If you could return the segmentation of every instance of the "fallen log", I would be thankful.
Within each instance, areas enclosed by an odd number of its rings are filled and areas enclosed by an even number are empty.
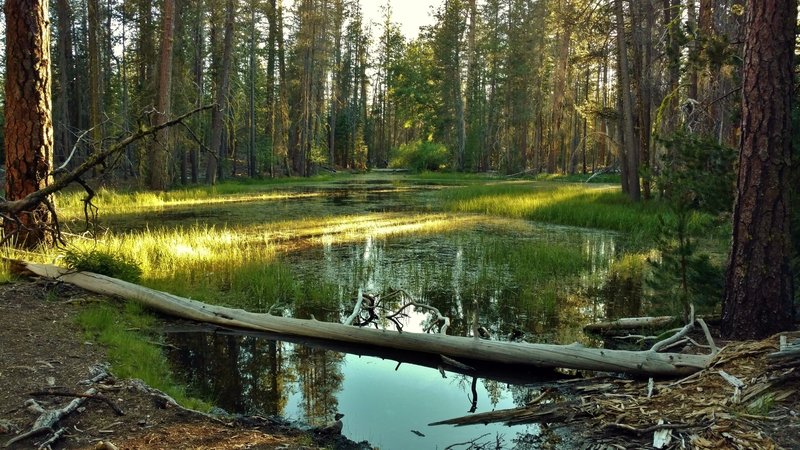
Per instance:
[[[635,330],[646,328],[659,328],[677,324],[681,320],[673,316],[660,316],[656,317],[640,317],[624,318],[608,321],[594,323],[584,326],[583,331],[598,334],[603,334],[613,332]]]
[[[583,329],[585,332],[603,336],[608,335],[614,335],[635,330],[664,328],[672,326],[680,326],[684,319],[673,316],[657,316],[655,317],[638,317],[622,318],[614,320],[598,322],[585,325]],[[702,317],[708,324],[715,324],[719,322],[720,318],[718,316]]]
[[[503,364],[513,364],[544,368],[562,368],[623,373],[652,376],[685,376],[708,366],[713,355],[696,355],[659,352],[653,349],[644,351],[627,351],[587,348],[576,344],[568,345],[536,344],[494,341],[437,334],[414,333],[356,327],[339,324],[254,313],[239,309],[210,305],[105,276],[87,272],[77,272],[51,265],[26,262],[15,263],[33,274],[70,283],[90,291],[136,301],[146,307],[164,314],[185,319],[241,329],[270,332],[330,340],[337,342],[374,346],[443,356],[455,360],[472,360]]]

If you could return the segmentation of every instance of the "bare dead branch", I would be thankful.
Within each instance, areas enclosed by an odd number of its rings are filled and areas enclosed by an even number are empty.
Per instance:
[[[44,201],[43,199],[54,193],[59,191],[77,180],[91,169],[101,164],[110,156],[122,151],[126,146],[144,138],[155,134],[162,129],[170,127],[180,123],[187,118],[199,112],[212,108],[213,104],[199,107],[162,124],[150,127],[141,124],[138,131],[123,138],[103,151],[90,155],[82,164],[50,185],[34,192],[19,200],[0,202],[0,213],[13,216],[25,211],[33,209]]]
[[[33,396],[51,396],[62,397],[83,398],[101,401],[105,403],[119,416],[125,415],[125,413],[112,401],[108,398],[99,394],[89,395],[91,394],[60,391],[38,391],[27,394]]]

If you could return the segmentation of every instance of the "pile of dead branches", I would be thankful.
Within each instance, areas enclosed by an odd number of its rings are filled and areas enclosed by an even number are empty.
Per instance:
[[[511,425],[525,423],[555,423],[583,430],[586,441],[592,443],[590,448],[629,448],[634,447],[718,449],[722,448],[767,449],[780,447],[763,431],[765,422],[772,425],[791,422],[795,427],[800,420],[796,414],[784,413],[778,406],[795,398],[800,388],[800,357],[797,352],[800,332],[775,337],[759,342],[732,343],[722,348],[708,368],[676,381],[635,380],[614,378],[599,378],[565,381],[546,391],[524,407],[473,415],[439,422],[431,425],[449,424],[462,425],[501,422]]]

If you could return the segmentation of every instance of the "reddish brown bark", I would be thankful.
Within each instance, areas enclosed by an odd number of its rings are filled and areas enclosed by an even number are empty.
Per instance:
[[[793,327],[793,287],[790,266],[789,192],[790,186],[791,132],[791,102],[793,90],[792,68],[795,40],[796,0],[747,2],[742,114],[742,136],[740,147],[737,195],[734,207],[732,248],[726,278],[722,330],[729,337],[747,339],[761,338]]]
[[[6,19],[5,135],[6,199],[11,201],[20,199],[50,184],[54,144],[51,111],[50,38],[47,25],[49,17],[48,2],[44,0],[7,0],[4,7]],[[36,207],[8,215],[3,221],[5,235],[15,240],[17,247],[32,248],[48,240],[50,225],[53,219],[45,206],[39,203]]]

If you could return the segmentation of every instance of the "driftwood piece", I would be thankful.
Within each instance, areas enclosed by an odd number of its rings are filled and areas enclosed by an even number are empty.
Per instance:
[[[778,350],[767,355],[770,366],[774,368],[791,368],[800,366],[800,338],[800,333],[788,333],[780,335],[779,340],[780,344]],[[791,342],[789,342],[789,338],[795,339]]]
[[[274,316],[206,304],[97,274],[72,271],[52,265],[24,262],[23,266],[29,271],[40,276],[61,280],[100,294],[112,295],[136,301],[149,308],[171,316],[229,327],[324,339],[337,342],[376,346],[385,348],[439,355],[460,361],[483,361],[501,364],[518,364],[542,368],[566,368],[658,376],[677,376],[690,374],[707,366],[711,360],[709,355],[693,355],[647,351],[622,351],[558,345],[492,341],[436,334],[407,333],[347,326],[341,324]]]
[[[597,334],[605,334],[622,331],[637,330],[647,328],[658,328],[673,325],[680,320],[673,316],[658,316],[656,317],[645,317],[623,318],[610,321],[599,322],[586,325],[583,329],[587,332]]]
[[[61,397],[82,398],[96,400],[106,403],[115,413],[116,415],[121,416],[125,413],[112,401],[106,396],[99,394],[90,395],[85,393],[79,393],[60,391],[38,391],[29,393],[32,396],[50,396]]]
[[[613,336],[638,330],[653,329],[661,329],[674,325],[681,326],[682,319],[674,316],[657,316],[655,317],[642,317],[622,318],[614,320],[598,322],[586,325],[583,329],[585,332],[603,336]],[[700,316],[697,320],[703,319],[704,323],[717,324],[720,320],[719,316]]]
[[[527,423],[561,423],[573,420],[580,417],[588,416],[588,412],[581,407],[580,403],[575,401],[567,401],[534,405],[527,405],[522,407],[478,413],[431,423],[428,426],[447,425],[462,426],[495,423],[503,423],[508,426]]]
[[[51,410],[46,410],[33,400],[28,400],[26,403],[30,409],[40,414],[29,431],[15,437],[6,442],[5,447],[9,447],[14,443],[24,440],[31,437],[47,433],[52,433],[52,436],[45,441],[48,445],[56,440],[63,432],[56,428],[57,423],[64,417],[75,411],[80,405],[86,401],[87,397],[79,397],[74,399],[62,408]],[[94,396],[97,392],[96,388],[91,388],[83,393],[87,396]],[[44,444],[38,448],[44,448]]]
[[[33,399],[29,399],[26,403],[28,409],[39,415],[32,425],[30,430],[13,438],[6,442],[5,447],[8,447],[17,442],[46,433],[50,433],[50,436],[40,444],[38,448],[47,448],[64,434],[64,429],[56,427],[59,421],[79,408],[87,399],[98,397],[98,391],[93,387],[81,394],[77,394],[75,398],[62,408],[50,410],[46,410]],[[105,366],[99,365],[91,368],[90,371],[93,376],[90,380],[95,383],[109,376]]]

